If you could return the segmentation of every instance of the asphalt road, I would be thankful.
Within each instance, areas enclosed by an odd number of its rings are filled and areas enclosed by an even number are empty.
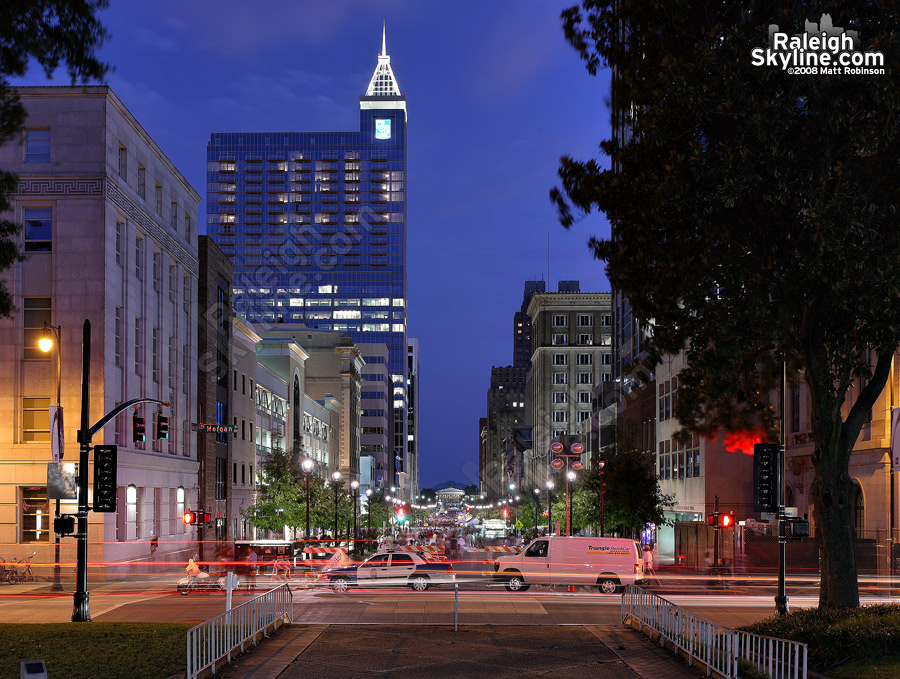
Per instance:
[[[417,593],[406,588],[355,589],[339,594],[326,589],[307,589],[297,586],[304,580],[297,580],[293,589],[295,622],[305,624],[452,624],[455,615],[460,625],[615,625],[621,621],[620,597],[582,588],[574,592],[537,586],[526,592],[510,593],[483,580],[462,583],[458,595],[450,586]],[[155,576],[90,585],[92,619],[100,621],[202,622],[225,611],[225,594],[221,592],[193,593],[183,597],[174,591],[174,578]],[[725,626],[735,627],[773,615],[773,588],[744,588],[711,592],[700,588],[657,592],[674,603]],[[6,619],[29,623],[70,621],[72,609],[71,585],[63,594],[51,592],[47,582],[0,587],[0,614]],[[817,594],[807,589],[788,590],[792,608],[817,606]],[[255,593],[240,591],[234,594],[234,604],[247,600]],[[863,595],[865,603],[885,602],[887,597]],[[260,592],[269,586],[268,578],[259,577],[257,584]]]

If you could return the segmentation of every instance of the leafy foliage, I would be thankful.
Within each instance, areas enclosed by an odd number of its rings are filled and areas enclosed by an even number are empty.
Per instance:
[[[878,656],[896,656],[900,647],[900,604],[886,604],[841,611],[816,609],[800,610],[785,616],[770,618],[742,628],[753,633],[807,643],[810,649],[809,663],[812,670],[823,672],[840,663]]]
[[[49,77],[63,63],[73,84],[78,80],[84,82],[105,77],[109,67],[97,58],[96,51],[105,41],[107,33],[97,17],[99,11],[107,6],[107,0],[5,0],[0,5],[0,146],[14,139],[22,132],[27,114],[17,93],[10,85],[9,78],[25,76],[30,60],[35,60]],[[0,219],[0,272],[23,259],[16,240],[22,225],[7,219]],[[11,172],[0,170],[0,214],[11,211],[11,197],[16,191],[18,176]],[[13,311],[13,299],[4,281],[0,281],[0,317],[9,317]]]
[[[584,2],[563,12],[564,32],[593,74],[604,63],[614,68],[612,96],[615,133],[599,147],[612,163],[608,170],[595,160],[580,162],[564,156],[559,171],[562,187],[551,192],[564,226],[572,226],[577,212],[604,211],[613,227],[611,239],[590,239],[596,257],[606,262],[609,281],[629,299],[636,317],[654,328],[648,344],[650,364],[683,349],[687,366],[680,375],[676,414],[686,429],[711,435],[721,428],[733,431],[762,427],[774,440],[777,430],[776,410],[768,397],[778,387],[783,364],[793,379],[801,369],[811,394],[815,478],[811,490],[823,559],[821,605],[833,607],[858,606],[850,513],[849,455],[877,396],[883,390],[900,336],[900,230],[897,226],[900,132],[895,119],[900,97],[895,69],[900,60],[897,3],[811,2],[698,3],[687,0]],[[804,31],[804,18],[815,21],[828,12],[835,23],[859,31],[865,50],[883,52],[886,75],[793,75],[779,68],[752,66],[751,50],[766,46],[770,23],[791,34]],[[863,380],[857,399],[842,412],[853,381]]]
[[[302,513],[298,499],[304,490],[291,463],[290,454],[283,450],[273,449],[269,456],[260,464],[256,500],[254,504],[242,510],[242,514],[256,526],[268,531],[281,531],[284,526],[296,527],[305,526],[305,504]]]

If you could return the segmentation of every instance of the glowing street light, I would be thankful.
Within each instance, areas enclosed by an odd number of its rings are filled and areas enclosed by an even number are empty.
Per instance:
[[[305,537],[308,541],[310,534],[310,510],[309,479],[315,463],[311,457],[305,457],[301,463],[301,468],[305,476],[306,506],[306,520]]]

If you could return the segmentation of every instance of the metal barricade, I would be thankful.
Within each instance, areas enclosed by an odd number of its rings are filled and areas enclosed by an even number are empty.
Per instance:
[[[233,608],[188,630],[187,635],[187,679],[216,673],[219,661],[223,659],[230,662],[234,654],[243,652],[248,642],[256,645],[259,635],[266,638],[269,632],[293,620],[292,594],[289,586],[284,584]]]
[[[622,595],[622,621],[629,624],[634,620],[658,633],[661,641],[667,641],[687,654],[689,665],[698,660],[728,679],[738,678],[739,664],[751,665],[772,679],[807,679],[807,644],[731,630],[676,605],[666,599],[629,584]]]

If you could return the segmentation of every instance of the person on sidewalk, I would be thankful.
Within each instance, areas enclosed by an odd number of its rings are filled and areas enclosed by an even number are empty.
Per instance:
[[[258,557],[252,546],[247,556],[248,568],[247,566],[248,584],[254,589],[256,585],[256,574]]]
[[[644,578],[648,585],[654,584],[652,581],[655,574],[653,566],[653,553],[651,545],[647,544],[643,547]]]

